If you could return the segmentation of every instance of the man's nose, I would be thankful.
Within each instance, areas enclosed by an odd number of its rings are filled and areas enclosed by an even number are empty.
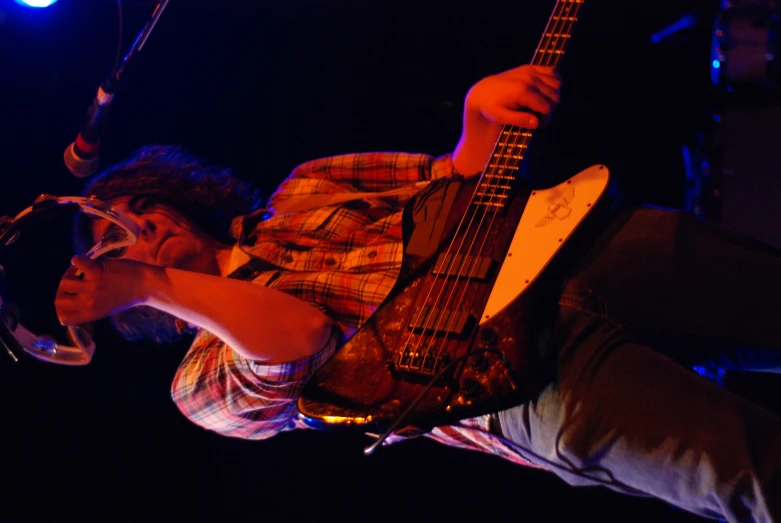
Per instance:
[[[141,234],[148,237],[149,233],[154,233],[156,230],[156,226],[153,222],[149,220],[146,220],[142,223]]]

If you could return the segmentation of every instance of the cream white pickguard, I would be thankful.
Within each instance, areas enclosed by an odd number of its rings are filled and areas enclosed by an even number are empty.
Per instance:
[[[594,165],[555,187],[532,192],[515,233],[506,257],[501,267],[481,319],[481,324],[497,314],[520,295],[531,285],[593,208],[605,192],[609,182],[609,170],[603,165]]]

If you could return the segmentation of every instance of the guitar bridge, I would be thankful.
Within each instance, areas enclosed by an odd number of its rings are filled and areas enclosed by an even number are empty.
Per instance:
[[[402,352],[397,362],[389,361],[388,368],[393,374],[402,375],[414,382],[414,378],[431,378],[448,365],[452,360],[448,354],[437,354],[436,351],[429,351],[424,348],[417,349],[407,349]]]
[[[403,374],[405,378],[413,380],[417,378],[429,378],[435,375],[451,362],[451,356],[435,348],[440,342],[447,342],[446,337],[463,339],[471,335],[477,323],[476,318],[467,312],[456,310],[426,306],[415,308],[408,326],[413,332],[440,335],[425,342],[406,348],[394,356],[393,360],[388,362],[388,367],[391,372],[398,374]]]

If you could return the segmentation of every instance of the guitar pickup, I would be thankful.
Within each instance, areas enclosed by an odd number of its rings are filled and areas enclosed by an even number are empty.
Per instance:
[[[486,280],[494,270],[495,264],[492,258],[485,256],[479,256],[450,253],[440,253],[432,271],[434,275],[447,277],[470,278],[476,280]]]
[[[464,337],[472,331],[476,322],[474,317],[469,312],[426,306],[416,308],[408,327],[417,332],[422,332],[438,334],[449,334]]]

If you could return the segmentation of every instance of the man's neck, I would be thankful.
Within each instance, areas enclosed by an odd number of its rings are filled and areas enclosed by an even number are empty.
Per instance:
[[[219,274],[224,277],[229,275],[239,267],[248,261],[249,256],[234,247],[220,247],[216,252],[215,258],[219,269]]]

